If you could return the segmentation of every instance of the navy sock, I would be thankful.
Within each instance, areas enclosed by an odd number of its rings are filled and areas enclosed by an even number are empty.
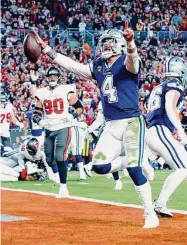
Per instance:
[[[63,162],[57,162],[59,174],[60,179],[60,183],[62,184],[66,184],[67,176],[67,165],[65,161],[61,161]]]
[[[136,186],[139,186],[144,184],[148,181],[147,180],[142,171],[142,168],[140,167],[131,167],[127,168],[127,170],[131,178]]]
[[[57,173],[58,171],[58,167],[56,162],[54,161],[51,167],[53,172],[53,173]]]
[[[119,173],[117,172],[116,172],[112,173],[112,174],[115,181],[119,180]]]

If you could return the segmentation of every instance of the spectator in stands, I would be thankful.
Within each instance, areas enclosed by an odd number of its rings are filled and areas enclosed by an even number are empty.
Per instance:
[[[16,137],[15,142],[13,144],[13,149],[15,150],[19,149],[19,148],[21,145],[21,138],[20,137]]]

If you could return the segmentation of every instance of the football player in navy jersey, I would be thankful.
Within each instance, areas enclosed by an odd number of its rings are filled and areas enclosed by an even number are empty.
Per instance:
[[[135,185],[135,189],[141,200],[145,210],[145,223],[144,228],[153,228],[159,226],[159,221],[154,210],[152,202],[151,187],[145,176],[143,175],[141,166],[143,157],[144,147],[145,124],[138,105],[139,100],[138,89],[140,66],[140,61],[134,39],[134,32],[128,26],[128,22],[125,22],[124,33],[116,29],[106,30],[100,38],[98,44],[98,48],[100,55],[87,65],[75,61],[68,57],[56,52],[41,39],[35,31],[35,34],[38,42],[41,46],[44,53],[50,57],[53,61],[69,71],[82,76],[88,79],[92,79],[96,80],[101,93],[101,99],[106,125],[94,151],[93,160],[93,170],[99,174],[105,174],[115,172],[119,170],[115,164],[111,164],[111,161],[115,159],[125,151],[128,158],[128,166],[127,170]]]
[[[172,217],[172,213],[168,210],[166,204],[172,194],[180,184],[187,176],[187,153],[185,150],[184,146],[187,145],[187,136],[185,133],[179,118],[177,107],[183,99],[183,95],[185,87],[187,84],[187,63],[181,58],[176,56],[168,58],[165,63],[165,77],[164,82],[153,89],[150,96],[148,108],[148,113],[146,118],[148,123],[147,138],[147,143],[153,154],[157,156],[161,156],[170,167],[176,170],[170,174],[166,180],[159,196],[155,203],[154,202],[155,211],[159,214],[163,216]],[[176,130],[180,139],[180,142],[175,139],[171,134]]]

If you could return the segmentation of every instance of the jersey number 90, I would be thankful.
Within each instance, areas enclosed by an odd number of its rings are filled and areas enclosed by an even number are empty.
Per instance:
[[[44,100],[43,105],[44,105],[44,109],[46,114],[49,115],[53,113],[58,114],[62,114],[64,110],[64,103],[62,98],[57,98],[53,100]]]

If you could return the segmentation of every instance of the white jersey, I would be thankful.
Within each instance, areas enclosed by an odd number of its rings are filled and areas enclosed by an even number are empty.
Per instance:
[[[58,85],[54,90],[50,90],[49,87],[41,88],[36,91],[36,96],[41,102],[43,106],[44,114],[44,120],[46,124],[45,128],[51,131],[54,131],[71,126],[72,120],[70,119],[70,115],[68,111],[69,106],[69,102],[68,101],[70,92],[74,92],[74,87],[70,85]]]
[[[0,135],[4,137],[10,137],[10,130],[9,132],[10,126],[11,118],[13,114],[13,107],[11,103],[7,103],[9,104],[6,104],[5,108],[1,108],[0,111]]]
[[[43,150],[43,146],[39,146],[39,147],[35,155],[33,156],[29,154],[26,148],[26,145],[29,140],[30,139],[26,140],[20,147],[19,150],[21,154],[20,155],[19,160],[28,160],[32,162],[38,161],[42,161],[41,160],[45,163],[46,163],[46,158],[45,154]]]
[[[74,119],[73,126],[71,129],[72,134],[71,138],[71,142],[69,148],[69,152],[72,152],[73,155],[81,155],[84,141],[85,137],[85,132],[88,126],[87,126],[86,122],[80,120]]]

